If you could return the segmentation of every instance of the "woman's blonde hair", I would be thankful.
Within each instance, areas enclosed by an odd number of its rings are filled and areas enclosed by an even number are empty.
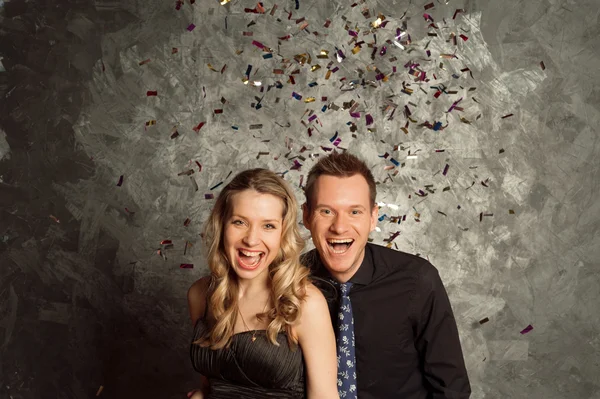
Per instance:
[[[205,336],[194,343],[216,349],[223,348],[229,344],[234,333],[234,328],[238,314],[238,300],[239,290],[237,276],[232,268],[226,255],[223,244],[224,225],[232,215],[232,196],[246,190],[253,190],[262,194],[269,194],[279,198],[284,202],[281,245],[276,257],[269,266],[268,274],[270,290],[269,305],[264,313],[257,315],[260,320],[266,318],[269,322],[266,332],[270,342],[278,346],[277,334],[285,330],[290,346],[297,344],[297,339],[292,333],[291,329],[300,316],[301,303],[305,296],[309,270],[300,263],[300,254],[305,245],[297,227],[298,204],[292,191],[286,182],[273,172],[265,169],[251,169],[239,173],[220,193],[213,208],[204,230],[204,237],[208,252],[208,263],[211,274],[211,281],[206,313],[210,322]]]

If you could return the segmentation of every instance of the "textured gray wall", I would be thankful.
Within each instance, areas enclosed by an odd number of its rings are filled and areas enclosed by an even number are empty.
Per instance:
[[[264,3],[266,14],[243,12],[257,6],[253,1],[185,1],[177,11],[175,0],[0,1],[0,309],[0,398],[86,398],[97,394],[109,398],[180,398],[197,380],[186,357],[190,331],[185,298],[187,287],[206,270],[199,238],[200,227],[214,201],[204,196],[220,190],[211,188],[244,168],[262,166],[285,174],[301,199],[300,181],[337,131],[340,146],[365,157],[379,183],[382,220],[373,238],[378,244],[396,234],[392,247],[428,258],[440,271],[453,301],[475,398],[600,398],[599,271],[600,212],[598,166],[600,8],[598,1],[444,1],[409,3],[395,0],[365,1],[351,8],[351,1],[292,1]],[[390,42],[404,22],[413,41],[402,50]],[[388,24],[375,31],[377,51],[372,60],[374,35],[365,33],[380,13]],[[405,66],[410,61],[418,63],[429,81],[416,81]],[[357,32],[363,48],[354,55],[349,29]],[[440,121],[445,129],[437,131],[421,124]],[[272,49],[273,58],[253,43],[253,39]],[[339,69],[326,80],[328,62]],[[335,59],[335,46],[344,52],[342,63]],[[401,92],[403,81],[414,91],[411,95]],[[441,84],[447,88],[437,99],[433,95]],[[252,67],[248,84],[243,82],[249,63]],[[322,49],[330,52],[325,60],[316,57]],[[343,105],[355,100],[355,110]]]

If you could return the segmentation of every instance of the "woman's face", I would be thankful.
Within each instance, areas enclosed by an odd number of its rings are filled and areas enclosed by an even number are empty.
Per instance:
[[[238,277],[244,279],[267,278],[267,271],[269,266],[277,256],[280,250],[282,234],[284,202],[279,198],[270,194],[262,194],[252,190],[247,190],[234,194],[231,198],[231,216],[225,220],[224,231],[224,248],[228,259]]]

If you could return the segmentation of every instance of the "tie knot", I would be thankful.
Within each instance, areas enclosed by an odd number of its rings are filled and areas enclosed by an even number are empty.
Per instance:
[[[348,296],[351,286],[352,288],[352,283],[348,282],[344,283],[340,283],[339,285],[342,297],[343,296]]]

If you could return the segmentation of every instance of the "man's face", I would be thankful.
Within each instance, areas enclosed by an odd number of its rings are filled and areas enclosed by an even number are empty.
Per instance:
[[[337,177],[325,175],[321,176],[315,181],[313,197],[307,200],[311,201],[310,211],[306,203],[303,207],[303,223],[310,230],[314,244],[320,255],[321,259],[333,277],[341,282],[346,282],[351,278],[360,266],[364,257],[364,252],[369,233],[374,230],[377,223],[378,208],[371,203],[368,184],[364,177],[358,174],[351,177]]]

